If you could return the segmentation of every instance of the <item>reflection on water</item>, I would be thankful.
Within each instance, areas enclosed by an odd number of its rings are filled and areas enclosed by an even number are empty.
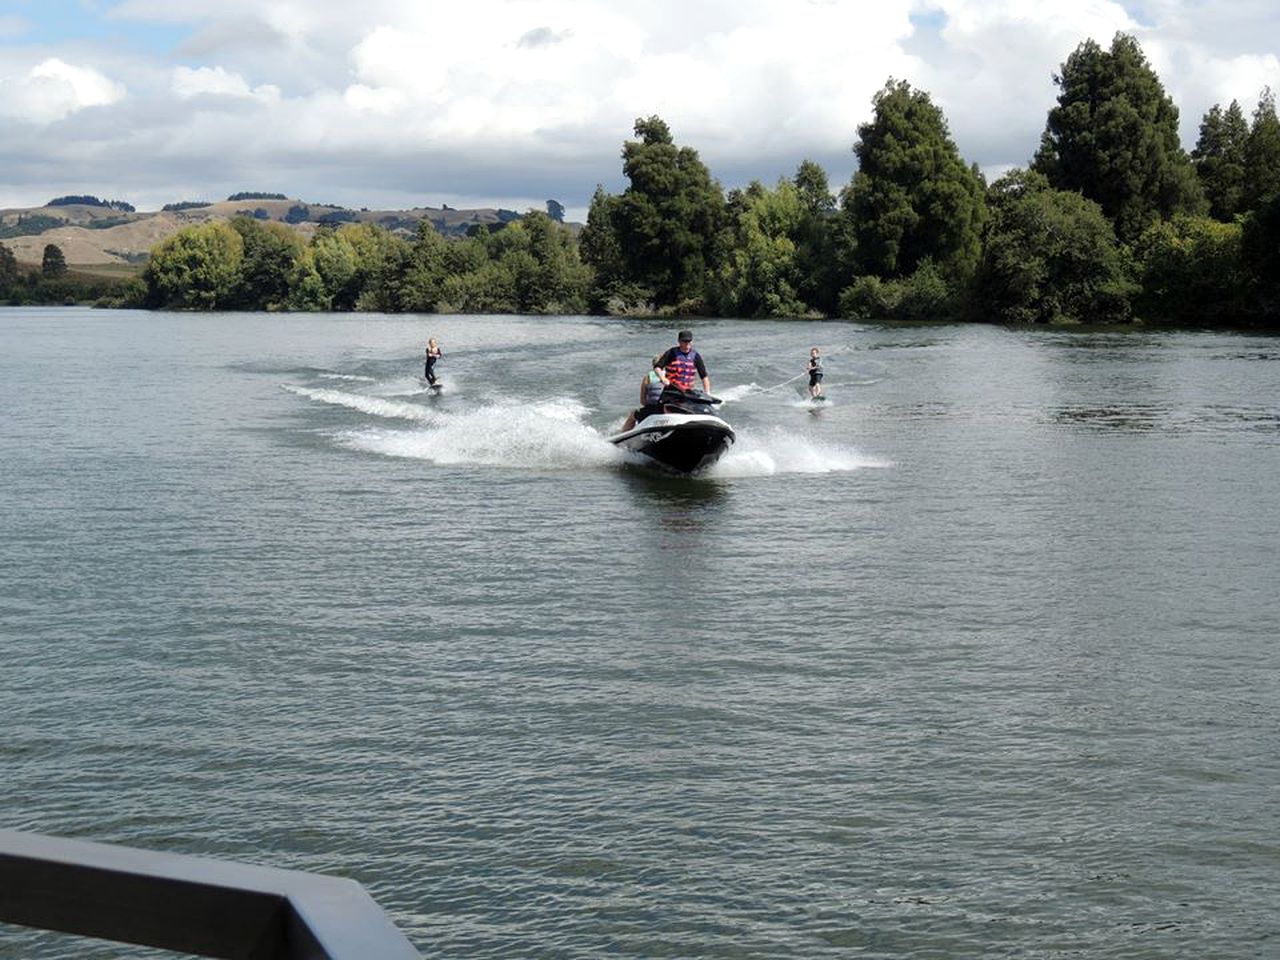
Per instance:
[[[1280,431],[1280,411],[1261,408],[1242,408],[1227,406],[1172,410],[1165,407],[1135,404],[1124,406],[1079,406],[1063,407],[1051,412],[1052,422],[1101,430],[1140,433],[1202,433],[1225,438],[1238,432],[1269,433]]]
[[[628,464],[621,472],[627,491],[652,514],[654,523],[666,530],[690,532],[700,530],[714,517],[729,495],[729,482],[701,476],[680,476],[666,474],[639,464]]]

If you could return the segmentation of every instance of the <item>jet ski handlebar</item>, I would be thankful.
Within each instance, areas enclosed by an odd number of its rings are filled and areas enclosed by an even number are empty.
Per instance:
[[[674,385],[668,385],[663,389],[660,399],[660,403],[669,404],[717,405],[723,403],[721,399],[697,389],[684,390]]]

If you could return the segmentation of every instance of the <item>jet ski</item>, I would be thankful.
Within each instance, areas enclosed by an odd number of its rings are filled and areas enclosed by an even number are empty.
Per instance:
[[[640,454],[666,468],[681,473],[691,473],[715,463],[735,441],[735,432],[716,412],[716,408],[722,401],[699,390],[685,391],[670,385],[662,391],[658,404],[637,410],[638,420],[633,427],[608,438],[612,443]]]

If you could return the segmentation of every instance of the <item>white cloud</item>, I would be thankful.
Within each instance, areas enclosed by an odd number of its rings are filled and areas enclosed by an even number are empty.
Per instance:
[[[121,100],[127,95],[124,86],[110,79],[91,67],[75,66],[57,58],[49,58],[33,66],[25,73],[13,79],[0,79],[0,113],[35,123],[50,123],[88,107],[109,105]]]
[[[239,74],[229,72],[220,66],[194,68],[180,66],[174,69],[172,76],[172,92],[183,100],[203,95],[223,96],[271,101],[278,100],[280,96],[280,88],[269,84],[253,87]]]
[[[727,187],[757,177],[771,183],[807,156],[825,164],[838,188],[851,171],[857,125],[870,117],[872,97],[892,75],[929,92],[943,110],[964,157],[992,170],[1028,162],[1057,93],[1051,77],[1080,42],[1090,37],[1105,45],[1121,30],[1135,33],[1182,113],[1184,142],[1190,147],[1201,115],[1214,103],[1238,98],[1248,111],[1264,83],[1280,89],[1280,36],[1270,1],[1243,0],[1210,8],[1196,0],[992,0],[698,0],[472,0],[468,4],[406,3],[401,0],[121,0],[107,12],[116,32],[137,21],[178,24],[181,68],[160,51],[149,57],[84,44],[57,46],[44,75],[15,69],[0,84],[0,112],[45,122],[97,103],[93,128],[77,123],[75,141],[45,140],[40,149],[59,162],[92,152],[98,167],[122,170],[144,182],[192,183],[192,169],[235,180],[237,189],[268,182],[301,193],[361,201],[361,191],[401,192],[409,203],[448,196],[487,196],[510,207],[525,196],[556,196],[572,207],[585,204],[597,182],[621,186],[619,151],[637,117],[657,113],[669,123],[679,143],[696,148]],[[24,154],[0,140],[0,170],[18,170]],[[141,143],[159,144],[149,160],[111,161]],[[234,170],[225,161],[226,142],[238,143]],[[15,52],[0,38],[0,63]]]

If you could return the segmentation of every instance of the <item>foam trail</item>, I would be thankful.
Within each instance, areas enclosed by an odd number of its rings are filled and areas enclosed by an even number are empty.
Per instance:
[[[808,439],[780,429],[776,429],[761,437],[739,435],[736,443],[722,459],[707,470],[707,476],[715,478],[766,476],[781,474],[824,474],[855,471],[860,469],[890,467],[891,463],[863,455],[854,450]]]
[[[285,384],[283,388],[291,393],[324,403],[346,407],[379,417],[424,422],[430,422],[439,418],[436,413],[420,405],[330,389],[315,389]]]
[[[373,427],[344,432],[338,439],[350,448],[386,456],[416,459],[444,465],[471,465],[542,469],[580,469],[584,467],[617,465],[625,460],[621,451],[580,420],[585,410],[573,401],[560,400],[528,405],[494,406],[438,418],[429,429],[407,431]]]
[[[329,379],[345,381],[364,382],[375,382],[374,378],[366,376],[334,373],[323,373],[319,375],[321,379]]]
[[[716,392],[714,395],[727,402],[731,402],[740,400],[751,394],[757,392],[761,389],[755,382],[747,384],[736,385]]]
[[[425,395],[433,393],[430,387],[426,385],[424,380],[418,377],[397,377],[397,378],[378,383],[368,389],[371,394],[380,397],[401,397]]]

